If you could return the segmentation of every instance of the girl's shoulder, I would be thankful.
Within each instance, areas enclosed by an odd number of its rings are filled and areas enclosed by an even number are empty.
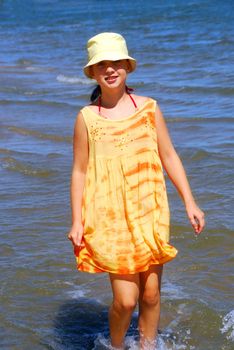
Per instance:
[[[150,97],[146,96],[142,96],[134,94],[131,94],[135,101],[138,107],[140,107],[144,105],[147,101],[155,101],[156,103],[156,100]]]
[[[134,99],[135,99],[136,103],[140,105],[145,103],[149,98],[150,97],[144,96],[133,94],[131,94]]]
[[[98,106],[99,105],[95,102],[92,102],[92,103],[85,105],[81,108],[81,113],[84,109],[88,109],[87,108],[92,110],[95,111],[97,110]]]

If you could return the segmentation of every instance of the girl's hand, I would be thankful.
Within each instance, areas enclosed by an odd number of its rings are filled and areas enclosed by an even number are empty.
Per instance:
[[[75,246],[79,247],[83,247],[84,245],[84,243],[82,241],[84,229],[82,224],[73,224],[69,233],[68,234],[68,238],[72,243]]]
[[[192,225],[196,235],[199,235],[202,231],[205,225],[204,212],[200,210],[200,208],[195,204],[197,203],[194,202],[187,204],[186,207],[187,214]]]

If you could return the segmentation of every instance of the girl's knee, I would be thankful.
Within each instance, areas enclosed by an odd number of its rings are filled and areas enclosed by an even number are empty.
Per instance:
[[[114,299],[113,301],[113,305],[114,309],[115,309],[120,312],[133,312],[137,304],[137,300],[134,298],[127,298],[120,300]]]
[[[146,290],[143,294],[141,298],[141,303],[142,303],[148,306],[155,306],[159,304],[160,302],[160,294],[159,290],[155,289],[157,290]]]

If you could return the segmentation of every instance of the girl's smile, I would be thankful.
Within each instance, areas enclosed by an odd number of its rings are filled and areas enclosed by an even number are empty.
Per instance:
[[[105,78],[105,82],[106,81],[110,84],[111,84],[115,83],[118,78],[118,75],[111,75],[113,76],[109,76]]]

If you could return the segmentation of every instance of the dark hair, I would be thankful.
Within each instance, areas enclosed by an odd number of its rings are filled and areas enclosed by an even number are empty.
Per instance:
[[[90,97],[90,101],[92,102],[96,101],[101,94],[101,89],[100,85],[97,85],[92,92]]]
[[[92,102],[96,101],[99,97],[100,95],[101,97],[101,89],[100,85],[97,85],[92,92],[90,97],[90,101]],[[133,89],[128,87],[127,85],[126,88],[126,92],[129,93],[133,92]]]

